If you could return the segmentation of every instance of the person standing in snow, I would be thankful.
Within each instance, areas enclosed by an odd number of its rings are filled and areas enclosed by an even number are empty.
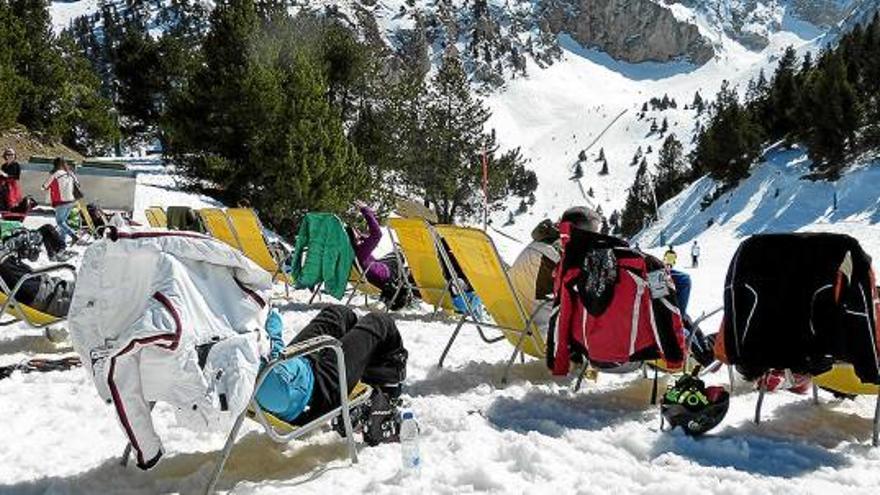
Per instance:
[[[16,156],[15,150],[11,148],[7,148],[4,152],[3,157],[4,161],[0,169],[0,210],[13,210],[21,201],[22,197],[20,185],[21,168],[19,163],[15,160]]]
[[[692,268],[697,268],[699,265],[700,247],[695,239],[691,248]]]
[[[69,226],[68,219],[72,210],[76,204],[76,199],[74,195],[74,189],[76,185],[76,178],[69,170],[65,160],[58,156],[53,162],[53,167],[48,180],[41,187],[49,193],[49,200],[55,211],[56,224],[62,238],[65,242],[69,236],[75,244],[78,239],[76,232]]]
[[[668,249],[665,253],[663,257],[663,261],[667,268],[667,269],[671,270],[675,265],[677,261],[677,254],[671,244]]]

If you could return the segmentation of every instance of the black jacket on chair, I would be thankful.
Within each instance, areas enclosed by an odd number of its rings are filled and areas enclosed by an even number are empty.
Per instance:
[[[846,235],[825,233],[758,234],[742,242],[733,259],[726,277],[724,295],[724,349],[728,362],[737,366],[747,379],[755,379],[770,369],[789,369],[795,372],[816,375],[829,370],[834,361],[850,362],[861,382],[880,384],[880,334],[877,327],[880,307],[870,258],[855,239]]]

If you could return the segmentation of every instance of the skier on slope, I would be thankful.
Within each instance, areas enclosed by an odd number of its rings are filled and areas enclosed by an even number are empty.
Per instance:
[[[667,269],[671,270],[675,265],[677,261],[677,254],[671,244],[668,249],[664,254],[663,259],[664,264],[666,265]]]
[[[695,239],[691,248],[692,268],[697,268],[699,265],[699,258],[701,251],[697,241]]]

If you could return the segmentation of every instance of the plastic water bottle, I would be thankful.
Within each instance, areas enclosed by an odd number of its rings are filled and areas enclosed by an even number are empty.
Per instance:
[[[399,435],[401,448],[402,470],[405,475],[409,475],[420,476],[421,470],[421,459],[419,449],[419,427],[412,411],[405,411],[402,416]]]

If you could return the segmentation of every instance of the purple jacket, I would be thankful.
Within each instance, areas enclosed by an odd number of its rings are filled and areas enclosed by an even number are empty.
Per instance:
[[[360,211],[368,225],[369,235],[356,244],[355,249],[355,254],[358,261],[362,268],[366,269],[366,277],[369,282],[380,288],[382,288],[390,282],[392,278],[392,274],[388,265],[375,259],[372,254],[381,239],[382,235],[380,225],[374,212],[369,207],[362,207]]]

